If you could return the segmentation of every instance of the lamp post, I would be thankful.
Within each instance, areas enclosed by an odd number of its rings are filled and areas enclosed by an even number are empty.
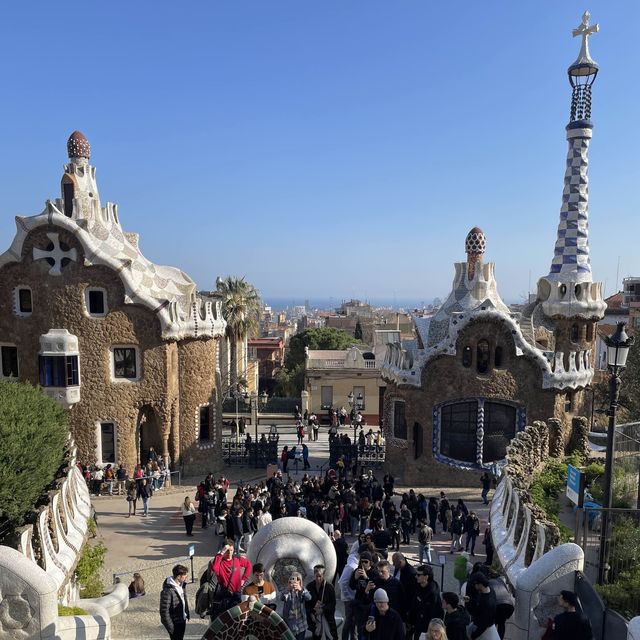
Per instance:
[[[359,392],[356,398],[352,390],[347,397],[348,402],[351,408],[350,414],[352,417],[352,422],[354,431],[353,438],[353,444],[356,444],[356,435],[357,423],[355,419],[357,412],[362,408],[363,404],[363,397],[361,392]]]
[[[266,406],[268,401],[268,395],[265,390],[260,394],[254,394],[252,397],[252,418],[255,422],[255,437],[254,448],[255,452],[254,465],[256,469],[258,466],[258,419],[259,413],[258,408],[263,411]]]
[[[615,428],[620,386],[620,374],[625,368],[629,350],[634,342],[634,337],[630,337],[626,334],[624,322],[619,322],[614,334],[605,339],[607,350],[607,364],[611,373],[609,389],[610,395],[609,420],[607,438],[607,449],[605,467],[605,482],[600,547],[598,580],[599,584],[604,584],[607,577],[610,546],[610,511],[613,501],[613,468],[615,449]]]

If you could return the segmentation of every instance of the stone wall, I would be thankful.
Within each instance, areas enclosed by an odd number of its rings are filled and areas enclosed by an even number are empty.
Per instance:
[[[193,447],[197,434],[196,405],[209,402],[215,385],[215,340],[210,338],[177,342],[163,339],[157,314],[145,306],[126,303],[124,287],[118,273],[105,266],[85,266],[83,247],[72,234],[58,227],[46,226],[34,229],[24,240],[21,262],[9,263],[0,268],[0,343],[16,345],[18,351],[19,379],[39,384],[38,366],[39,338],[53,328],[66,329],[78,338],[79,353],[80,399],[69,412],[69,424],[78,448],[79,459],[84,463],[105,462],[100,451],[100,422],[113,422],[116,430],[116,460],[130,472],[139,461],[146,462],[146,449],[152,444],[159,453],[167,452],[174,464],[180,461],[181,454]],[[76,251],[76,258],[64,265],[60,276],[50,276],[47,260],[33,260],[33,247],[45,247],[49,241],[46,233],[57,233],[61,243]],[[112,348],[116,346],[136,346],[139,355],[138,368],[139,380],[114,380]],[[92,317],[86,312],[85,291],[87,287],[102,288],[106,293],[107,316]],[[29,287],[32,291],[33,311],[29,316],[19,316],[13,309],[14,291],[17,286]]]
[[[539,364],[525,356],[516,356],[515,345],[511,334],[501,323],[490,320],[479,320],[467,326],[458,337],[455,356],[443,355],[428,362],[422,374],[422,385],[420,389],[401,387],[389,382],[385,396],[385,425],[388,448],[388,466],[401,474],[402,482],[419,486],[436,482],[453,485],[478,487],[479,471],[469,472],[439,462],[433,458],[433,407],[444,402],[476,398],[496,399],[516,402],[524,408],[527,423],[556,417],[563,424],[570,424],[570,415],[565,412],[564,395],[552,389],[542,389],[542,376]],[[475,365],[467,368],[462,365],[462,348],[470,344],[474,350],[479,339],[488,338],[492,352],[498,345],[503,347],[503,364],[498,368],[493,367],[486,375],[478,375]],[[404,399],[407,424],[407,440],[397,440],[390,431],[392,406],[389,399]],[[421,425],[423,441],[423,452],[420,458],[414,460],[413,423]],[[407,449],[410,461],[407,465]]]

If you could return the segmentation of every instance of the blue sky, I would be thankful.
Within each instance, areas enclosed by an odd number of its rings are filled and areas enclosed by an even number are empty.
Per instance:
[[[116,1],[63,6],[49,2],[7,3],[0,9],[0,72],[4,88],[0,165],[0,252],[9,246],[15,231],[13,216],[40,213],[47,198],[58,197],[68,135],[77,128],[89,137],[102,200],[118,202],[123,228],[140,233],[140,247],[150,260],[183,268],[203,288],[212,288],[217,275],[244,275],[267,297],[306,298],[328,297],[413,298],[423,300],[448,294],[453,274],[452,263],[464,259],[464,238],[471,226],[480,225],[488,236],[487,260],[495,261],[499,288],[506,301],[517,301],[550,269],[563,184],[570,92],[565,70],[578,54],[580,40],[570,38],[586,7],[602,30],[591,39],[591,52],[602,68],[594,87],[594,136],[590,151],[591,254],[594,277],[612,294],[620,259],[619,276],[640,275],[639,231],[639,83],[632,70],[640,61],[638,45],[639,2],[477,2],[439,3],[422,0],[246,0],[183,3]],[[610,237],[613,229],[624,229],[622,237]]]

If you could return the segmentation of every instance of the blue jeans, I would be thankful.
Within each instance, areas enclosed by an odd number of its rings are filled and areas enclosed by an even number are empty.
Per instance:
[[[488,504],[489,502],[487,498],[488,498],[488,493],[490,489],[488,488],[484,489],[484,487],[481,493],[481,497],[483,501],[484,504]]]
[[[351,534],[356,538],[359,532],[359,521],[358,517],[351,516],[350,518]]]
[[[341,640],[355,640],[355,631],[356,623],[354,603],[353,600],[344,600],[344,620]]]
[[[423,564],[423,558],[426,558],[427,563],[431,563],[431,544],[420,544],[420,542],[418,546],[419,548],[419,564]]]
[[[148,513],[148,506],[149,500],[150,499],[142,497],[143,503],[143,514],[146,516]]]
[[[240,548],[242,537],[242,535],[238,536],[237,534],[234,539],[234,553],[238,555],[240,554]]]

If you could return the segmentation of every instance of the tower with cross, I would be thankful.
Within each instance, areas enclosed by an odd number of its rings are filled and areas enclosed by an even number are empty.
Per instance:
[[[546,316],[559,320],[566,319],[572,322],[583,322],[592,323],[602,318],[606,306],[602,298],[602,284],[593,282],[589,252],[588,231],[588,153],[593,127],[591,120],[591,104],[592,86],[600,69],[589,53],[589,38],[599,30],[599,25],[589,25],[590,14],[585,11],[580,25],[572,31],[573,37],[581,37],[582,41],[578,58],[568,67],[568,77],[572,90],[570,120],[566,127],[568,147],[561,208],[554,253],[549,274],[538,281],[538,297]]]

